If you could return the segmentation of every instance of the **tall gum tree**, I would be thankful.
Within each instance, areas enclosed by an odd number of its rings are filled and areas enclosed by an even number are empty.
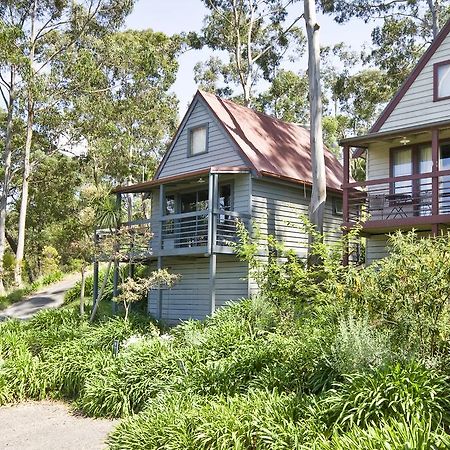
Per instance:
[[[281,62],[293,44],[297,45],[297,58],[302,50],[304,39],[300,29],[296,26],[301,17],[299,16],[289,20],[287,8],[295,2],[292,0],[202,0],[211,13],[205,19],[205,24],[202,30],[202,34],[197,41],[197,47],[204,45],[214,50],[225,52],[225,58],[218,58],[214,56],[205,63],[198,63],[195,68],[195,80],[205,89],[229,96],[234,94],[233,86],[240,86],[242,93],[240,98],[245,106],[251,106],[254,95],[254,87],[258,80],[263,79],[270,81],[274,77]]]
[[[52,64],[59,55],[76,44],[80,37],[87,33],[99,33],[116,30],[122,23],[125,16],[132,10],[133,0],[96,0],[64,1],[60,2],[29,0],[2,0],[0,11],[2,24],[12,25],[7,20],[7,14],[18,19],[13,25],[20,30],[22,41],[20,49],[24,58],[21,65],[17,66],[17,73],[20,77],[19,89],[23,104],[21,108],[26,119],[26,140],[23,163],[23,174],[16,257],[14,274],[15,284],[19,286],[23,285],[22,276],[22,269],[24,256],[29,184],[32,172],[31,152],[36,115],[36,109],[39,104],[44,111],[46,105],[44,98],[37,98],[44,89]]]
[[[325,163],[322,130],[322,107],[320,73],[320,46],[319,31],[320,27],[317,20],[314,0],[304,0],[304,16],[306,25],[308,44],[308,67],[309,89],[310,111],[310,142],[312,166],[312,179],[313,181],[311,199],[309,209],[309,218],[316,231],[319,235],[323,235],[323,222],[326,197],[326,182]]]

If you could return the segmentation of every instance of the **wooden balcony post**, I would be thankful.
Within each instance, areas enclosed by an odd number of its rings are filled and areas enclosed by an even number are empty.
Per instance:
[[[162,308],[163,298],[162,300],[163,292],[160,284],[158,287],[158,297],[157,312],[157,316],[160,321],[163,317],[162,316]],[[161,256],[158,256],[157,261],[157,269],[160,270],[163,268],[163,260]]]
[[[439,129],[433,129],[432,132],[432,216],[439,216],[439,179],[438,175],[439,167]]]
[[[348,185],[350,178],[350,148],[347,144],[343,148],[343,187],[342,185],[343,191],[343,219],[344,223],[349,223],[349,208],[348,189],[347,185]]]
[[[97,300],[98,295],[99,279],[99,264],[97,256],[94,256],[93,273],[93,306],[94,306]],[[94,245],[96,248],[97,251],[98,249],[98,242],[99,240],[98,235],[96,230],[94,233]]]
[[[209,176],[208,206],[208,253],[211,255],[214,251],[216,240],[216,235],[215,228],[214,224],[216,217],[215,211],[217,202],[216,199],[216,190],[218,187],[218,183],[217,174],[210,173]]]
[[[159,251],[163,249],[163,221],[162,217],[166,214],[165,203],[165,188],[164,184],[161,184],[159,190],[159,209],[160,215],[159,226],[159,230],[158,242],[156,247]]]
[[[344,226],[348,226],[349,218],[349,212],[348,185],[350,178],[350,148],[347,144],[343,148],[343,186],[342,184],[343,192],[343,220],[346,225]],[[344,243],[343,258],[342,262],[344,266],[348,266],[349,255],[349,251],[347,239],[347,230],[344,229],[343,231],[344,239]]]

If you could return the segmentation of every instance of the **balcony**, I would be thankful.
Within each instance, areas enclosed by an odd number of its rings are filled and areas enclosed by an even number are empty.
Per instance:
[[[369,232],[380,232],[411,228],[422,229],[428,229],[433,225],[450,223],[450,170],[379,179],[362,182],[351,182],[344,185],[344,226],[350,227],[358,222],[362,222],[363,230]]]
[[[148,260],[160,256],[191,255],[197,254],[201,255],[215,253],[233,253],[233,243],[237,243],[237,223],[242,222],[246,228],[249,224],[250,216],[233,211],[217,209],[213,211],[208,210],[166,215],[158,221],[149,219],[138,220],[130,222],[123,222],[118,229],[96,230],[96,241],[100,244],[108,244],[107,240],[111,238],[111,253],[118,253],[122,261],[139,261]],[[107,259],[106,251],[102,249],[102,255],[97,259],[102,260]],[[112,250],[115,245],[116,251]]]

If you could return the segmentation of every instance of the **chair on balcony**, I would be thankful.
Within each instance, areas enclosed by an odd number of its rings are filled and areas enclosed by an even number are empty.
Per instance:
[[[430,190],[425,190],[420,192],[418,200],[418,210],[419,216],[428,216],[432,215],[432,191]]]
[[[384,219],[385,199],[385,194],[368,194],[368,212],[372,218],[379,219]]]

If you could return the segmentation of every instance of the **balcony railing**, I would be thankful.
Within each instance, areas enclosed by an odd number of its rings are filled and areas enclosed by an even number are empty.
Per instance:
[[[132,260],[138,260],[147,259],[153,256],[215,252],[230,252],[232,244],[237,242],[237,226],[238,220],[248,227],[250,216],[233,211],[217,210],[213,212],[206,210],[163,216],[159,222],[159,232],[150,228],[151,219],[145,219],[122,223],[118,229],[105,229],[96,231],[96,241],[98,245],[98,260],[108,260],[115,252],[121,259]]]
[[[111,258],[111,255],[117,255],[117,259],[136,260],[146,259],[152,255],[152,235],[149,219],[141,219],[133,221],[122,223],[119,229],[114,228],[102,229],[97,229],[95,236],[97,251],[97,260],[107,260]]]
[[[365,181],[349,183],[344,186],[344,222],[351,223],[362,221],[367,227],[389,225],[416,225],[432,223],[446,222],[450,221],[450,170]]]
[[[211,248],[211,246],[230,247],[233,243],[237,241],[237,222],[241,220],[247,227],[250,216],[241,214],[235,211],[217,210],[213,212],[206,210],[188,213],[174,214],[164,216],[161,221],[161,250],[165,253],[174,249],[184,249],[200,247]]]

